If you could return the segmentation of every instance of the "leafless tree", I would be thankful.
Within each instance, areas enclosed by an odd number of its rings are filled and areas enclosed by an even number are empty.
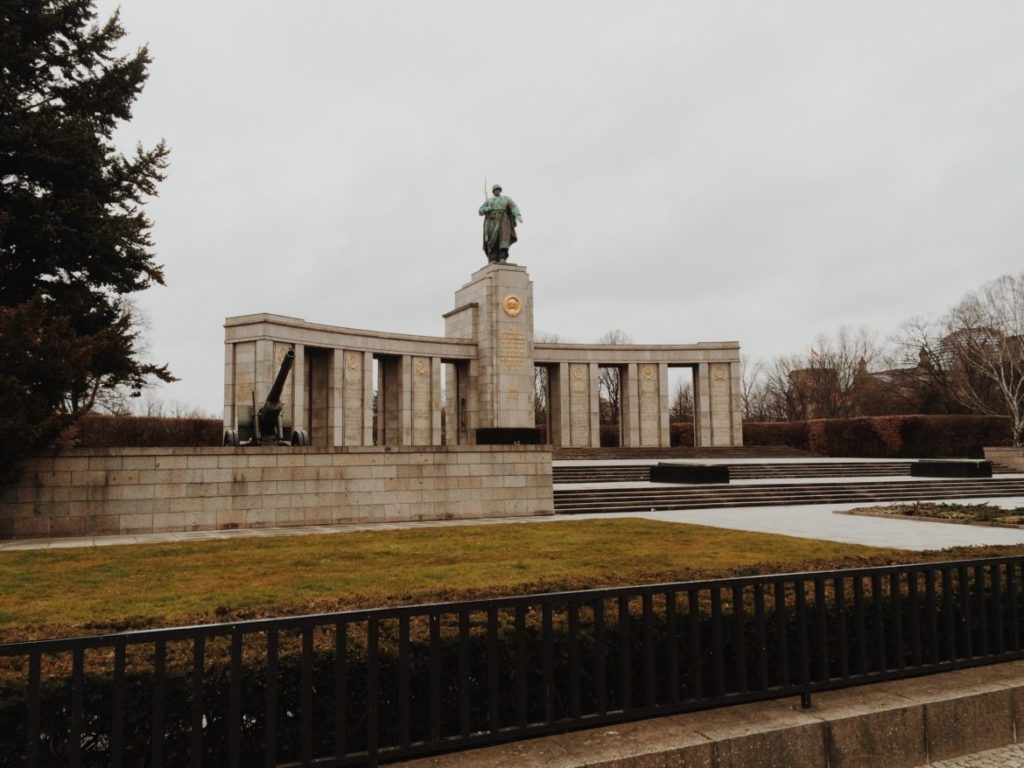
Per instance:
[[[938,356],[946,361],[951,373],[952,391],[962,403],[981,413],[1009,416],[1012,425],[1014,445],[1021,445],[1024,440],[1024,273],[1017,275],[1005,275],[966,295],[946,316],[943,323],[945,333],[941,341]]]
[[[670,407],[670,418],[673,423],[688,423],[693,421],[694,417],[694,395],[692,383],[685,381],[678,381],[672,395]]]
[[[617,423],[621,410],[621,379],[619,369],[612,367],[601,367],[598,374],[602,423]],[[612,329],[601,336],[595,343],[605,345],[627,345],[632,343],[632,338],[620,329]]]

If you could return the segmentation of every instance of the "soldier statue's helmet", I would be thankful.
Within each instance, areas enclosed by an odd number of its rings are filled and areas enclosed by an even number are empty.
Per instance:
[[[502,188],[500,184],[494,184],[492,187],[492,192],[498,192],[502,191]]]

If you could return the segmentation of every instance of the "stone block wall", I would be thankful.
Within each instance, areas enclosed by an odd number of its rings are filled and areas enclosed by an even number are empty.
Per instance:
[[[985,459],[1005,465],[1024,472],[1024,447],[985,447],[984,450]]]
[[[65,450],[30,460],[16,483],[0,491],[0,538],[31,538],[352,523],[396,522],[553,514],[551,451],[535,446],[451,446],[434,448],[389,447],[315,448],[126,448]]]

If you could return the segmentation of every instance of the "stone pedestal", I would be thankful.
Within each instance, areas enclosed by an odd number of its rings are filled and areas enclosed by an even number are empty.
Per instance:
[[[471,280],[455,293],[455,309],[445,315],[447,338],[470,339],[476,342],[478,351],[477,359],[470,362],[465,373],[466,391],[472,395],[466,404],[468,422],[474,428],[531,428],[535,427],[534,400],[533,306],[532,282],[525,268],[514,264],[490,264],[473,274]]]

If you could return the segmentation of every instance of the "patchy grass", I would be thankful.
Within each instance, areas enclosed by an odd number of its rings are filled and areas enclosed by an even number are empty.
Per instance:
[[[0,641],[312,612],[461,598],[755,573],[828,568],[927,559],[918,553],[644,520],[611,519],[522,524],[445,527],[323,535],[0,553]]]
[[[1013,527],[1020,527],[1024,522],[1024,507],[1012,508],[1002,508],[985,503],[975,504],[916,502],[908,504],[882,505],[856,508],[848,511],[848,514],[877,516],[906,517],[970,523],[975,522],[993,523]]]

